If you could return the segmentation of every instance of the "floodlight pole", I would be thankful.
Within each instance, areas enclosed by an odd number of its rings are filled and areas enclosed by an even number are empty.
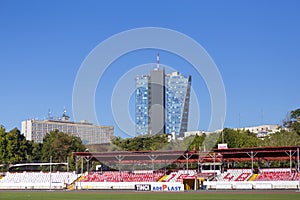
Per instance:
[[[75,162],[76,168],[76,174],[78,175],[79,172],[78,167],[78,163],[80,160],[80,156],[79,158],[76,154],[75,160],[76,164]]]
[[[153,154],[148,156],[151,160],[152,162],[152,182],[154,182],[154,162],[158,156]]]
[[[67,157],[67,172],[69,172],[69,157]]]
[[[83,175],[83,157],[81,157],[81,175]]]
[[[292,154],[292,150],[287,151],[285,153],[289,156],[290,160],[290,174],[292,177],[292,157],[295,153],[294,151]]]
[[[297,148],[297,163],[298,167],[297,168],[299,174],[300,163],[299,162],[299,148]],[[299,188],[300,190],[300,186],[299,184]]]
[[[254,158],[257,154],[257,151],[254,155],[254,153],[252,150],[249,155],[249,153],[246,154],[251,158],[251,166],[252,172],[253,174],[254,166]]]
[[[186,174],[188,174],[188,161],[190,157],[191,159],[192,154],[189,155],[187,152],[185,155],[182,156],[186,159]]]
[[[93,158],[89,155],[87,156],[85,156],[84,159],[86,160],[87,164],[87,175],[89,172],[89,161]],[[84,153],[85,152],[89,152],[89,149],[85,149]]]
[[[89,173],[89,161],[93,158],[89,156],[84,157],[85,161],[86,159],[87,165],[87,173]]]
[[[52,178],[51,176],[52,168],[52,156],[50,156],[50,175],[49,173],[50,177],[50,191],[51,189],[52,185],[51,187]]]
[[[202,173],[202,166],[201,159],[202,161],[201,156],[201,152],[199,149],[198,160],[198,173]],[[201,165],[201,169],[200,171],[200,167]]]
[[[119,183],[121,179],[121,169],[120,168],[121,162],[124,158],[124,156],[120,155],[114,157],[118,160],[119,164],[118,166],[119,170]]]
[[[78,163],[80,160],[80,156],[79,158],[76,154],[75,160],[76,168],[76,173],[77,177],[76,181],[78,178],[79,171],[78,168]],[[81,185],[81,182],[80,183]],[[77,190],[77,187],[76,188]]]
[[[213,164],[214,168],[214,179],[216,177],[215,166],[216,159],[216,155],[214,152],[213,155],[209,154],[209,156],[213,158],[213,163],[214,165]],[[210,166],[210,168],[211,168],[211,167]]]
[[[213,158],[214,166],[214,177],[216,173],[216,171],[215,173],[216,167],[215,163],[216,161],[216,154],[214,152],[213,156],[214,154]]]
[[[299,169],[299,148],[297,148],[297,162],[298,166],[297,170],[298,168],[297,173],[300,174]],[[298,189],[300,193],[300,175],[299,177],[298,184],[299,184]]]

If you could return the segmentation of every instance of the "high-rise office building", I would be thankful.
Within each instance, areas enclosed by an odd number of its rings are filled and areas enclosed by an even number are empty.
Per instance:
[[[138,135],[143,135],[148,133],[149,125],[149,112],[148,108],[149,108],[148,100],[149,82],[149,77],[148,75],[144,75],[142,76],[137,76],[136,79],[136,90],[135,94],[136,98],[135,107],[135,113],[136,127],[136,131]]]
[[[151,71],[149,81],[150,79],[148,99],[149,107],[149,116],[150,120],[149,125],[149,133],[152,134],[162,133],[166,133],[165,130],[165,74],[163,69],[155,68],[155,69]]]
[[[157,63],[157,67],[152,70],[149,75],[136,76],[136,103],[135,107],[136,121],[136,134],[138,135],[164,133],[170,134],[173,132],[179,136],[183,136],[184,132],[186,132],[188,127],[188,117],[190,96],[191,76],[185,77],[178,72],[174,72],[166,75],[164,69],[160,69],[159,64],[159,57],[158,55]]]
[[[166,133],[170,133],[174,132],[178,135],[183,136],[187,130],[188,126],[188,116],[189,110],[190,94],[191,76],[185,77],[178,72],[174,72],[166,75],[165,78],[166,83],[165,103],[166,121],[165,119],[166,127]]]

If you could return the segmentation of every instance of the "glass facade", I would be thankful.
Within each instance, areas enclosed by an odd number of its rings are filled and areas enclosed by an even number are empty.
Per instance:
[[[177,72],[169,74],[164,74],[164,82],[163,80],[164,88],[164,96],[160,97],[163,102],[165,109],[164,114],[164,118],[161,119],[164,126],[163,132],[169,134],[173,132],[177,135],[182,136],[187,131],[188,121],[188,117],[190,94],[191,76],[185,77]],[[152,133],[154,127],[149,126],[151,123],[149,119],[149,109],[151,106],[151,100],[160,96],[151,92],[151,76],[145,75],[143,76],[137,76],[136,80],[136,133],[138,135],[142,135]]]
[[[187,78],[177,72],[175,72],[165,76],[165,91],[166,89],[165,96],[165,125],[167,134],[174,132],[178,135],[182,136],[187,130],[188,114],[189,104],[190,90],[191,78],[190,76]]]
[[[148,134],[149,124],[149,114],[148,110],[149,100],[148,98],[149,94],[149,76],[145,75],[143,76],[137,76],[136,79],[136,87],[135,114],[135,118],[136,134],[139,135],[143,135]]]

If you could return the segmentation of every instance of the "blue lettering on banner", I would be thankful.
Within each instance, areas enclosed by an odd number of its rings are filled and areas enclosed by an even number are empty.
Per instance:
[[[181,186],[171,186],[163,185],[161,186],[154,186],[152,187],[152,191],[181,191]]]

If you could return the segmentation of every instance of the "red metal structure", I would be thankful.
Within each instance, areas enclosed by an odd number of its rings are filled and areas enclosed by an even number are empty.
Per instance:
[[[215,163],[242,162],[252,162],[252,169],[253,167],[253,162],[262,161],[289,161],[291,166],[293,160],[298,166],[299,171],[299,152],[300,146],[283,146],[281,147],[265,147],[243,148],[214,149],[212,152],[184,151],[126,151],[104,152],[73,152],[74,156],[79,157],[89,158],[91,160],[97,160],[101,162],[110,163],[128,164],[143,163],[163,163],[167,164],[178,163],[210,163],[217,162]]]

